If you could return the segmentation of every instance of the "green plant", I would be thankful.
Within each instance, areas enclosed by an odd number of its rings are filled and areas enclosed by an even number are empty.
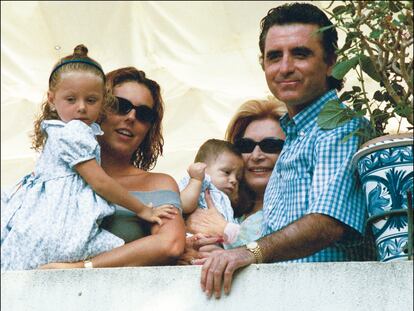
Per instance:
[[[340,98],[347,106],[341,105],[339,101],[332,101],[327,104],[318,117],[318,123],[322,128],[329,129],[335,128],[356,116],[365,116],[369,119],[371,127],[351,134],[361,135],[366,140],[386,134],[386,127],[391,118],[398,118],[398,133],[401,129],[401,125],[403,118],[407,120],[413,126],[413,19],[412,12],[413,6],[411,1],[343,1],[338,5],[338,1],[332,1],[326,10],[337,29],[345,32],[346,38],[343,47],[337,50],[338,60],[333,69],[333,77],[341,79],[351,72],[355,72],[359,83],[341,93]],[[376,81],[376,90],[370,94],[366,88],[367,78]],[[330,10],[334,2],[337,6]],[[408,126],[408,130],[413,128]]]

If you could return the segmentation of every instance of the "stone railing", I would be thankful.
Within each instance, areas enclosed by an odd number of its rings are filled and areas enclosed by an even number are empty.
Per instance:
[[[218,300],[214,298],[208,299],[200,289],[200,266],[178,266],[96,269],[14,271],[1,273],[1,311],[37,311],[96,310],[135,311],[158,310],[179,311],[192,310],[196,311],[211,310],[239,311],[294,310],[347,310],[354,311],[387,310],[413,310],[413,265],[412,261],[390,263],[370,262],[286,264],[270,264],[252,265],[237,273],[233,283],[231,294]]]

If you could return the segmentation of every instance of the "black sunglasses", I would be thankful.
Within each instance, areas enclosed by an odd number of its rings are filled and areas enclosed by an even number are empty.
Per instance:
[[[268,153],[274,154],[280,152],[283,147],[284,141],[285,140],[272,138],[268,137],[270,138],[265,138],[259,142],[257,142],[249,138],[242,138],[236,141],[235,141],[234,145],[237,150],[241,153],[252,153],[257,144],[263,152]]]
[[[156,117],[156,113],[154,110],[149,107],[145,105],[134,106],[130,101],[124,98],[116,96],[117,102],[117,106],[116,113],[120,115],[124,115],[128,114],[133,108],[135,111],[135,116],[137,120],[143,122],[147,123],[151,123],[155,121]]]

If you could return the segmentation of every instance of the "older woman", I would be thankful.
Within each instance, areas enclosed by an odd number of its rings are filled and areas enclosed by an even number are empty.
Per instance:
[[[104,135],[99,138],[101,149],[102,166],[108,175],[117,181],[143,202],[155,206],[170,204],[180,209],[180,201],[178,187],[174,179],[170,176],[165,174],[148,172],[155,164],[158,156],[162,154],[163,142],[161,131],[161,123],[163,115],[163,105],[159,85],[154,81],[146,77],[144,72],[132,67],[126,67],[107,73],[107,87],[118,99],[118,105],[116,110],[109,112],[101,124]],[[181,216],[177,215],[172,219],[163,219],[163,225],[145,223],[139,220],[135,214],[117,205],[115,214],[103,222],[101,226],[125,240],[126,244],[111,251],[103,253],[85,262],[65,263],[54,263],[43,266],[43,268],[65,268],[138,266],[172,264],[183,253],[185,242],[185,226]]]
[[[265,189],[281,149],[281,142],[285,137],[284,133],[280,126],[279,119],[284,113],[286,108],[282,103],[265,100],[251,100],[242,105],[229,123],[226,133],[226,139],[235,144],[242,154],[245,165],[244,172],[244,179],[245,187],[241,186],[239,205],[235,209],[235,216],[239,217],[240,224],[236,241],[226,246],[231,248],[239,246],[260,238],[261,234],[263,198]],[[181,258],[180,263],[184,264],[195,258],[201,258],[207,255],[204,251],[213,249],[208,245],[221,239],[215,236],[224,236],[227,231],[229,225],[210,202],[210,209],[198,209],[187,219],[187,226],[193,232],[198,232],[213,237],[203,238],[198,235],[188,239],[185,255]],[[200,247],[200,253],[193,252]]]

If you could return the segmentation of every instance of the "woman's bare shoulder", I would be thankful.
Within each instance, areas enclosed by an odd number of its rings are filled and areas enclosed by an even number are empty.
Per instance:
[[[145,175],[146,182],[151,189],[148,190],[169,190],[177,192],[179,192],[178,186],[177,183],[173,177],[167,174],[163,173],[148,172],[146,176]]]
[[[179,192],[178,186],[176,182],[173,177],[169,175],[164,173],[150,172],[146,171],[136,168],[132,170],[128,171],[128,173],[123,175],[115,176],[111,176],[118,182],[129,191],[147,191],[170,190],[175,192]]]

